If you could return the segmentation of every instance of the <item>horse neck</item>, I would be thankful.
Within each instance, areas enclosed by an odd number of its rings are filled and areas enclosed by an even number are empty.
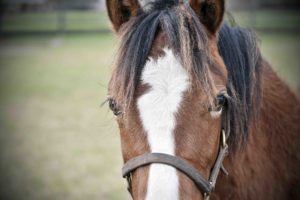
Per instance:
[[[278,78],[276,74],[267,63],[263,62],[262,73],[262,106],[261,111],[257,120],[252,122],[249,135],[249,140],[245,148],[231,155],[225,162],[225,167],[227,167],[230,175],[226,178],[221,176],[216,189],[217,193],[222,194],[226,194],[232,198],[229,199],[247,199],[257,197],[264,199],[287,199],[285,195],[295,182],[292,182],[297,179],[296,174],[300,163],[299,148],[300,143],[296,136],[300,133],[300,106],[299,101],[284,82]]]
[[[272,156],[267,159],[276,162],[278,161],[277,165],[283,164],[283,166],[294,159],[290,159],[291,154],[297,155],[297,149],[299,146],[299,139],[297,140],[300,130],[300,101],[287,85],[287,84],[283,82],[266,62],[263,62],[262,75],[263,79],[262,86],[262,106],[260,116],[257,121],[254,121],[250,134],[250,142],[247,148],[259,154],[260,152],[255,151],[260,140],[267,156]],[[268,146],[263,146],[264,144]]]

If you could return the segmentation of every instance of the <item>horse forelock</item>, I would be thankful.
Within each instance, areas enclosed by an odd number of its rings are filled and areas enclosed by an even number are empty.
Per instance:
[[[119,88],[115,92],[116,96],[121,98],[124,104],[128,105],[132,102],[136,88],[140,80],[141,73],[148,58],[154,48],[153,43],[159,33],[163,33],[166,42],[166,46],[171,49],[180,59],[182,64],[192,78],[200,84],[210,95],[211,91],[212,85],[209,75],[209,67],[212,62],[209,51],[208,36],[203,26],[196,15],[191,8],[187,7],[184,9],[177,7],[173,7],[171,8],[155,10],[149,13],[141,12],[122,27],[121,31],[121,46],[119,50],[118,57],[116,64],[116,71],[118,80],[118,86],[112,88]]]

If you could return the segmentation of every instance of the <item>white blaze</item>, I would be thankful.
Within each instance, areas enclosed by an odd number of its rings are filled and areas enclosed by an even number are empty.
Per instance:
[[[150,87],[149,91],[140,97],[137,102],[141,120],[147,135],[148,140],[152,153],[163,153],[173,155],[175,155],[174,129],[176,124],[176,114],[178,111],[185,91],[187,91],[189,84],[189,79],[187,73],[183,68],[181,64],[172,51],[173,50],[165,49],[165,56],[160,58],[156,61],[152,59],[145,64],[141,79],[144,84],[148,84]],[[179,182],[176,170],[172,167],[166,165],[156,164],[152,164],[150,167],[146,200],[155,200],[159,199],[168,200],[174,200],[179,199]]]

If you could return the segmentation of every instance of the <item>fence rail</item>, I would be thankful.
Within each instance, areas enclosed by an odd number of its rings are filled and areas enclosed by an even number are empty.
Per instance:
[[[106,33],[109,29],[109,25],[108,21],[106,17],[106,13],[98,11],[89,11],[67,10],[58,10],[60,11],[48,12],[41,12],[19,13],[12,13],[2,14],[0,21],[0,35],[8,35],[8,33],[17,34],[26,34],[30,33],[41,34],[49,34],[53,33],[57,34],[62,33],[86,33],[93,32]]]
[[[70,34],[77,33],[75,34],[94,33],[110,33],[110,26],[105,11],[89,10],[61,10],[43,12],[7,13],[2,13],[0,17],[0,35],[4,36],[23,35],[35,35],[39,34],[43,35],[48,34]],[[300,32],[300,13],[296,10],[246,10],[241,11],[235,10],[232,13],[238,24],[244,27],[250,27],[262,31],[291,32]]]

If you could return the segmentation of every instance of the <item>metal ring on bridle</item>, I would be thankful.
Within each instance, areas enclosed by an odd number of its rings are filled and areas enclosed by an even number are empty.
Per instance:
[[[221,138],[222,136],[222,143],[223,147],[227,146],[227,141],[225,140],[227,140],[226,136],[225,129],[222,129],[221,135],[222,133]]]

